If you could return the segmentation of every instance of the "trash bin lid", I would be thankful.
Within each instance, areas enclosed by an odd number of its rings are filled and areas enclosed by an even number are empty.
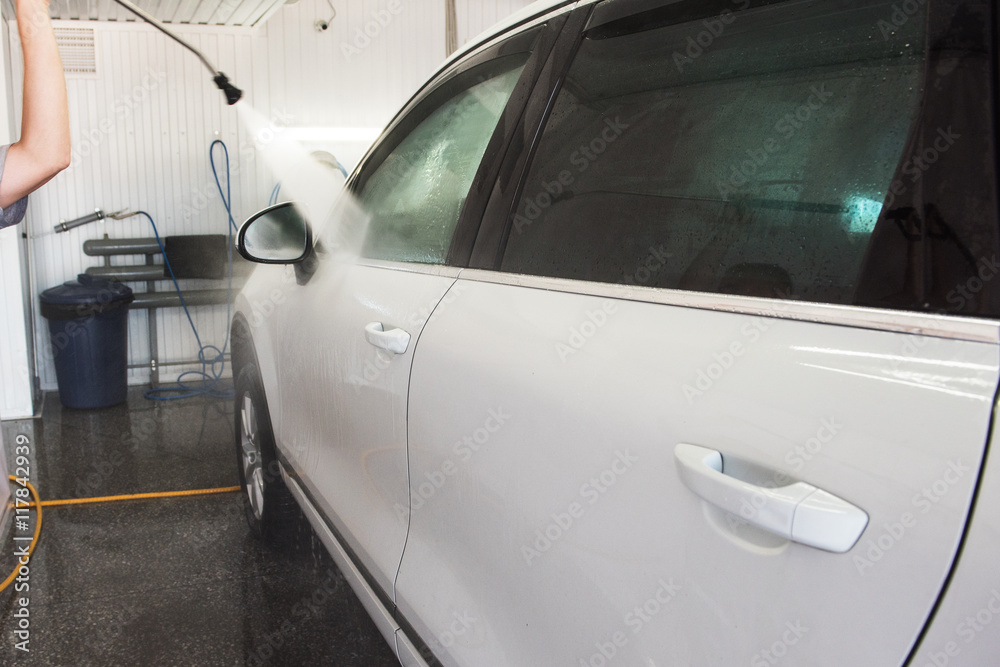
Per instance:
[[[126,306],[134,300],[133,292],[129,287],[116,280],[79,273],[77,280],[66,282],[62,285],[45,290],[40,296],[42,316],[48,319],[65,320],[89,317]]]

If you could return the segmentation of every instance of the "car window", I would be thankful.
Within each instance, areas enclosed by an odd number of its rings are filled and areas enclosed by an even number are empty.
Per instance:
[[[499,119],[527,60],[527,54],[518,54],[487,65],[464,77],[465,84],[432,110],[420,106],[411,113],[424,117],[398,144],[366,179],[359,193],[361,206],[370,219],[363,255],[370,258],[436,264],[444,263],[465,199]]]
[[[923,2],[899,26],[885,22],[893,15],[893,3],[806,1],[775,3],[734,12],[752,2],[707,2],[715,13],[707,17],[704,3],[682,2],[610,20],[587,31],[554,104],[512,217],[501,267],[504,271],[615,283],[849,304],[868,244],[920,108],[924,62]],[[891,39],[883,37],[881,24],[891,25]],[[603,3],[618,8],[629,3]]]

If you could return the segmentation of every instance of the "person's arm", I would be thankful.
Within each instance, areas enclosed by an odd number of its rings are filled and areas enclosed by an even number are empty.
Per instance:
[[[14,0],[17,22],[24,62],[24,76],[21,132],[19,140],[9,148],[0,178],[0,208],[8,207],[38,188],[68,166],[70,161],[70,138],[67,93],[63,69],[48,11],[48,0]]]

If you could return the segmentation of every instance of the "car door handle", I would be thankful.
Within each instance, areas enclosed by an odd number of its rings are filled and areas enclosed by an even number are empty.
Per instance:
[[[365,336],[367,341],[374,346],[387,350],[396,354],[402,354],[406,352],[410,339],[410,334],[402,329],[396,328],[385,330],[382,323],[378,322],[373,322],[366,325],[365,330]]]
[[[708,502],[745,520],[751,524],[787,539],[830,552],[843,553],[851,549],[860,537],[868,523],[869,517],[863,510],[825,491],[803,482],[772,488],[755,485],[725,474],[722,454],[714,450],[692,444],[678,444],[674,450],[680,476],[691,491]]]

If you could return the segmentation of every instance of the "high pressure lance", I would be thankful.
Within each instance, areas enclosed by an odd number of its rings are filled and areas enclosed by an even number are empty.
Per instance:
[[[242,98],[242,91],[233,85],[225,74],[215,68],[211,63],[202,53],[170,31],[158,20],[128,0],[113,0],[118,4],[130,11],[196,55],[211,73],[216,86],[223,91],[229,105],[233,105]]]
[[[138,214],[136,211],[121,210],[113,213],[106,213],[101,209],[96,209],[93,213],[68,221],[63,220],[54,226],[54,233],[63,233],[80,226],[93,222],[106,219],[121,220]]]

